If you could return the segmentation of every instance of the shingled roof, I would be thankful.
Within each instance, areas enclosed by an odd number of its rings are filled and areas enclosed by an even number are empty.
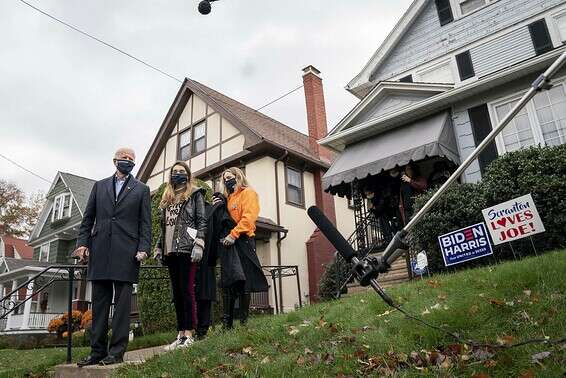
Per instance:
[[[194,93],[230,121],[246,135],[246,143],[245,148],[249,149],[261,143],[268,143],[286,151],[297,157],[327,168],[331,164],[326,158],[319,156],[313,151],[309,141],[310,137],[244,104],[192,79],[186,78],[181,87],[168,113],[141,166],[137,176],[143,180],[147,178],[159,154],[172,132],[178,118],[190,95]]]
[[[86,207],[91,190],[94,185],[95,181],[91,179],[65,172],[60,172],[62,178],[68,187],[82,212],[86,209]]]

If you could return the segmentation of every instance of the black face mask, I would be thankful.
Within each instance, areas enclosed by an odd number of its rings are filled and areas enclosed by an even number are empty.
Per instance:
[[[129,174],[132,170],[135,165],[136,164],[132,161],[123,159],[120,159],[116,160],[116,166],[118,171],[123,174]]]
[[[237,183],[235,178],[232,178],[224,181],[225,186],[228,191],[228,192],[233,193],[235,189]]]
[[[171,181],[172,185],[177,186],[179,186],[187,183],[188,181],[188,175],[185,173],[175,173],[171,175]]]

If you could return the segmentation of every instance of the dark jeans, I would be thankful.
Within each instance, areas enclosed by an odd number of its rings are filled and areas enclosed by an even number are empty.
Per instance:
[[[198,323],[196,331],[196,336],[200,338],[205,337],[211,324],[212,301],[208,300],[197,300],[197,313]]]
[[[198,322],[197,317],[197,307],[195,291],[195,281],[197,268],[197,264],[191,262],[191,258],[189,254],[183,254],[179,255],[168,255],[165,260],[168,267],[171,281],[173,296],[173,300],[176,312],[177,322],[177,331],[194,330],[197,326]]]
[[[132,283],[125,282],[101,280],[99,281],[92,281],[92,312],[91,355],[96,358],[103,358],[109,354],[113,356],[122,357],[127,348],[130,328],[130,311],[132,292]],[[112,320],[112,336],[108,347],[108,322],[110,307],[112,303],[113,295],[115,305]]]

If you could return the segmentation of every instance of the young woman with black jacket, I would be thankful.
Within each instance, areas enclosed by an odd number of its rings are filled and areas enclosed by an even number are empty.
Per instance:
[[[170,276],[174,304],[176,312],[178,336],[166,349],[170,350],[188,346],[194,341],[193,332],[197,326],[197,302],[195,292],[195,282],[198,264],[203,255],[207,223],[205,211],[205,189],[195,187],[192,182],[191,171],[186,163],[179,161],[170,170],[169,179],[160,204],[161,212],[160,222],[161,232],[156,247],[155,256],[163,262],[168,268]]]

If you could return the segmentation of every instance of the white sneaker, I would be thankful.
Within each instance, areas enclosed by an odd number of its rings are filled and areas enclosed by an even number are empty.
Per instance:
[[[179,346],[178,344],[177,348],[186,348],[190,346],[190,345],[194,343],[194,341],[193,337],[189,336],[187,337],[181,338],[180,341]]]
[[[164,350],[167,351],[171,351],[177,348],[181,343],[182,342],[180,338],[176,338],[172,343],[164,347]]]

